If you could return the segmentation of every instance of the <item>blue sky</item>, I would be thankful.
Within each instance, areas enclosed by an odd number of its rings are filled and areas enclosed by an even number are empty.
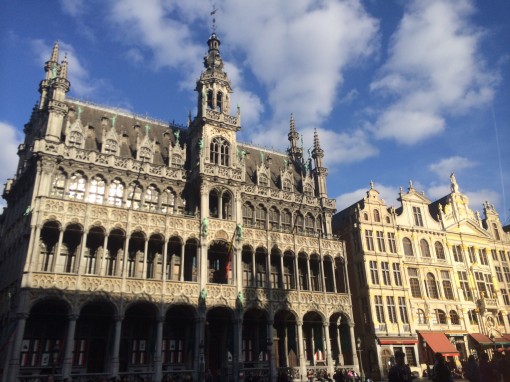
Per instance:
[[[240,104],[243,124],[238,140],[280,150],[286,150],[289,116],[293,113],[298,131],[303,134],[306,146],[311,146],[314,127],[318,132],[329,172],[328,189],[330,197],[337,198],[339,210],[362,198],[371,179],[389,205],[397,205],[399,186],[407,188],[409,180],[432,201],[448,193],[450,172],[454,171],[461,190],[469,196],[472,210],[481,210],[483,200],[488,200],[496,206],[503,222],[510,219],[510,4],[507,0],[339,1],[216,0],[216,30],[222,43],[221,52],[234,87],[233,106]],[[0,161],[0,183],[14,174],[17,145],[22,141],[22,130],[38,97],[38,85],[44,74],[43,67],[55,40],[60,41],[61,53],[67,52],[71,85],[70,96],[160,119],[185,123],[188,111],[196,109],[194,86],[200,72],[208,38],[211,32],[211,1],[65,0],[32,1],[2,0],[0,15],[0,71],[3,85],[0,89]]]

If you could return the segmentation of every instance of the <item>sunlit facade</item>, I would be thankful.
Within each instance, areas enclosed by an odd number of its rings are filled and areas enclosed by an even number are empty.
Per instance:
[[[349,279],[351,284],[356,334],[361,338],[364,350],[362,360],[365,373],[375,379],[385,377],[393,361],[392,356],[396,350],[402,350],[411,369],[420,373],[433,363],[434,352],[442,352],[454,367],[470,355],[485,351],[505,351],[510,345],[509,307],[510,265],[510,235],[503,227],[493,206],[486,202],[483,207],[484,218],[470,209],[468,197],[461,193],[455,177],[451,174],[451,193],[433,203],[422,192],[418,192],[411,183],[407,192],[401,191],[398,200],[402,203],[399,208],[388,207],[372,184],[365,197],[355,204],[335,215],[333,219],[333,229],[346,241]]]
[[[159,381],[169,375],[188,374],[196,379],[208,370],[228,375],[231,380],[241,373],[275,378],[282,370],[304,380],[309,369],[333,371],[334,366],[351,367],[358,364],[353,340],[354,330],[343,242],[333,237],[331,223],[336,201],[328,197],[326,189],[327,171],[322,164],[324,154],[316,134],[310,156],[305,159],[293,118],[290,123],[288,152],[276,152],[237,142],[236,136],[241,126],[241,111],[230,114],[231,85],[219,53],[220,42],[214,33],[209,39],[204,71],[196,83],[197,115],[189,118],[186,127],[68,98],[67,61],[59,62],[58,43],[45,67],[46,76],[39,86],[41,97],[24,129],[25,139],[17,151],[20,158],[16,174],[6,185],[4,195],[8,205],[1,218],[0,277],[2,338],[1,363],[3,382],[49,374],[66,377],[137,375]]]

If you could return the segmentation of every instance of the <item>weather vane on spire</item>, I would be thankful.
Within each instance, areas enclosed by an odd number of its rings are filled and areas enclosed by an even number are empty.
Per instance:
[[[216,7],[216,6],[213,2],[212,6],[213,10],[210,12],[210,16],[212,16],[212,33],[215,33],[216,31],[216,22],[215,15],[218,10]]]

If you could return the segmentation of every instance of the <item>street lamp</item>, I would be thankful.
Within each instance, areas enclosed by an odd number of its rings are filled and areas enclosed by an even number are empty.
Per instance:
[[[363,367],[362,364],[361,351],[362,353],[361,344],[361,340],[359,336],[356,341],[357,348],[358,352],[358,357],[360,372],[361,376],[361,380],[363,381],[365,380]]]

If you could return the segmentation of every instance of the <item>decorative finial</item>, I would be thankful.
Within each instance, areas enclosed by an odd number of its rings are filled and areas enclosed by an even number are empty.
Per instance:
[[[413,190],[413,185],[412,180],[409,180],[409,190]]]
[[[59,40],[55,41],[52,51],[51,58],[50,56],[50,61],[55,62],[55,63],[58,62],[59,54],[59,45],[58,41]]]
[[[374,188],[374,183],[371,179],[370,184],[370,189],[373,190]]]
[[[148,123],[147,125],[146,123],[145,128],[146,135],[148,135],[150,131],[150,127]]]
[[[213,9],[210,14],[211,17],[212,15],[212,33],[215,34],[216,30],[216,22],[215,15],[218,10],[215,4],[212,5]]]
[[[450,176],[451,186],[451,192],[458,192],[459,188],[457,183],[456,180],[454,173],[452,172]]]

